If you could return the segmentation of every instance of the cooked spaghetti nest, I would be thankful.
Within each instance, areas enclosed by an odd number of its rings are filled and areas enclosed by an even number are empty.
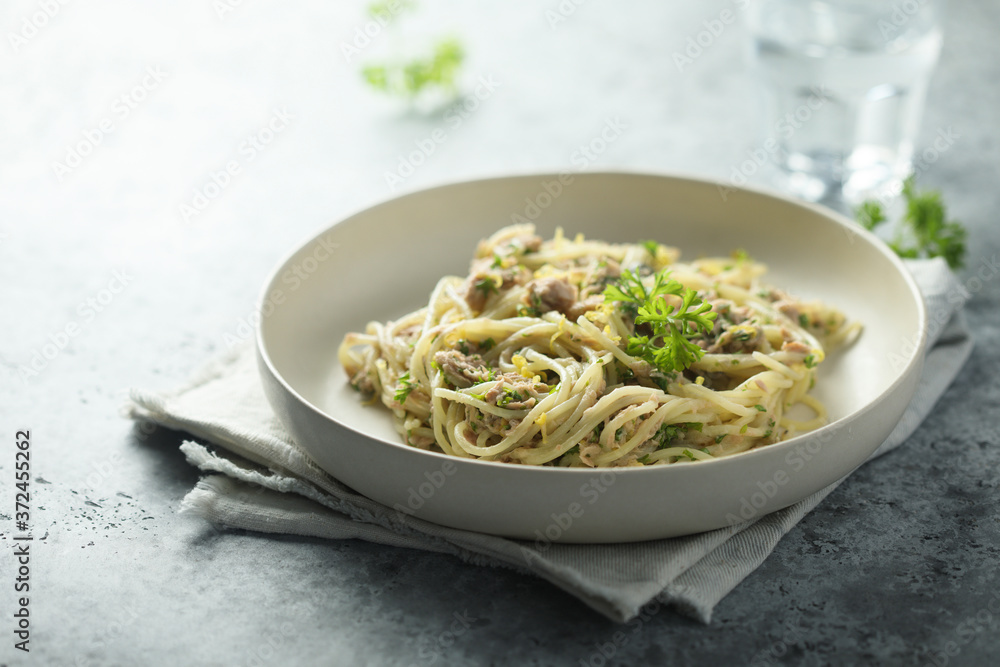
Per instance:
[[[729,455],[770,444],[826,424],[824,405],[807,393],[813,385],[815,370],[829,349],[848,342],[861,328],[839,312],[816,301],[805,302],[759,282],[767,267],[738,251],[732,258],[705,258],[682,264],[678,249],[657,243],[617,244],[564,236],[561,230],[544,243],[532,225],[515,225],[501,229],[478,245],[468,278],[446,276],[437,283],[427,306],[389,323],[369,322],[364,333],[348,333],[339,347],[339,358],[354,388],[371,401],[379,400],[393,412],[397,429],[408,445],[454,456],[517,464],[599,467],[657,465],[699,461]],[[685,369],[665,370],[628,352],[630,338],[648,331],[649,324],[636,324],[636,307],[606,299],[605,290],[630,274],[651,289],[658,276],[668,275],[710,306],[714,319],[706,330],[684,330],[700,357]],[[815,416],[802,422],[786,415],[796,403],[805,404]]]

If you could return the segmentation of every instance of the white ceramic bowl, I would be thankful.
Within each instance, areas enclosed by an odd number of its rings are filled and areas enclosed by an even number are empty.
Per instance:
[[[876,238],[827,209],[759,191],[721,188],[714,183],[686,177],[621,173],[575,174],[570,184],[560,184],[557,175],[518,176],[459,183],[408,194],[354,214],[311,239],[279,265],[263,290],[257,341],[261,375],[269,402],[294,439],[323,469],[362,494],[384,504],[446,526],[538,541],[609,542],[649,540],[705,531],[781,509],[842,478],[866,460],[896,425],[913,393],[922,367],[926,313],[917,287],[897,257]],[[533,467],[459,459],[402,445],[384,406],[363,406],[337,361],[337,348],[345,332],[362,330],[369,320],[388,320],[424,305],[436,281],[444,274],[466,275],[475,244],[519,215],[533,219],[545,239],[560,225],[567,234],[623,242],[652,239],[681,248],[684,257],[723,254],[740,247],[770,266],[766,281],[803,297],[823,299],[864,324],[864,331],[852,347],[833,353],[821,367],[814,394],[827,405],[832,423],[810,434],[735,456],[701,463],[612,471]]]

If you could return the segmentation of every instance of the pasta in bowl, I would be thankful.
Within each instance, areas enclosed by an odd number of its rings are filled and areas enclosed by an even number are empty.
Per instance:
[[[433,290],[428,305],[389,323],[370,322],[365,333],[347,333],[338,354],[355,390],[393,410],[397,429],[407,445],[460,457],[520,464],[574,467],[622,467],[708,460],[768,445],[826,424],[823,404],[807,393],[815,381],[815,369],[829,350],[853,336],[861,327],[821,302],[805,302],[760,281],[767,268],[739,250],[730,258],[707,258],[681,264],[679,250],[653,241],[624,245],[564,236],[560,228],[552,240],[542,241],[531,224],[505,227],[479,243],[467,278],[445,276]],[[785,410],[802,403],[814,412],[807,422],[790,418]]]
[[[576,174],[550,202],[538,199],[555,175],[514,176],[454,184],[411,193],[365,209],[317,233],[281,261],[262,289],[256,345],[263,390],[280,424],[315,465],[364,496],[404,514],[444,526],[517,538],[575,542],[613,542],[657,539],[723,527],[786,507],[840,479],[868,458],[901,418],[921,372],[926,321],[923,299],[901,261],[876,238],[829,210],[750,189],[724,190],[708,180],[651,174]]]

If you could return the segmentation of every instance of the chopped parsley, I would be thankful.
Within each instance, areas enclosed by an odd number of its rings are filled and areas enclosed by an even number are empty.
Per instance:
[[[487,276],[475,281],[474,286],[475,289],[481,291],[486,297],[491,293],[498,293],[499,291],[495,282],[492,277]]]
[[[807,369],[811,369],[815,367],[818,363],[816,360],[815,355],[809,353],[804,359],[804,363]]]
[[[498,399],[497,404],[499,407],[503,407],[515,401],[519,402],[525,400],[521,393],[508,387],[503,389],[503,395]]]
[[[651,256],[655,259],[657,255],[659,245],[656,241],[649,240],[645,241],[642,241],[641,244]]]
[[[563,457],[575,455],[579,455],[580,452],[579,448],[579,444],[572,447],[568,450],[562,455]]]
[[[650,380],[659,387],[663,391],[667,393],[670,382],[675,379],[675,375],[671,373],[668,377],[663,375],[658,372],[655,372],[650,375]]]
[[[401,404],[405,403],[409,395],[417,385],[411,381],[409,372],[407,371],[400,376],[398,380],[398,385],[394,397],[395,401]]]
[[[667,425],[661,425],[656,433],[651,439],[657,441],[657,450],[667,448],[676,439],[685,432],[689,430],[701,431],[703,424],[699,422],[682,423]]]
[[[491,337],[479,343],[480,349],[483,353],[495,347],[496,343],[494,339]]]
[[[766,408],[763,405],[757,404],[754,406],[758,411],[763,412],[767,412]]]
[[[799,325],[804,328],[808,328],[810,325],[810,321],[807,315],[803,313],[798,316]]]

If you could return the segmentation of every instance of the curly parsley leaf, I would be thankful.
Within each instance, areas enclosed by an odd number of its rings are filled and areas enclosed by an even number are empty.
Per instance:
[[[647,301],[650,296],[647,292],[639,276],[629,270],[625,270],[618,282],[607,285],[604,292],[605,302],[618,301],[637,305],[641,305]]]
[[[701,331],[707,334],[712,331],[716,314],[711,310],[711,306],[699,297],[696,291],[686,288],[679,282],[671,278],[669,269],[655,274],[653,287],[648,290],[638,275],[626,269],[617,283],[608,285],[604,292],[605,302],[619,302],[636,306],[638,311],[634,322],[637,326],[648,324],[652,335],[634,335],[629,338],[627,352],[646,361],[664,373],[684,370],[703,356],[704,351],[690,340]],[[670,304],[663,298],[667,294],[679,297],[682,302],[679,307]]]

